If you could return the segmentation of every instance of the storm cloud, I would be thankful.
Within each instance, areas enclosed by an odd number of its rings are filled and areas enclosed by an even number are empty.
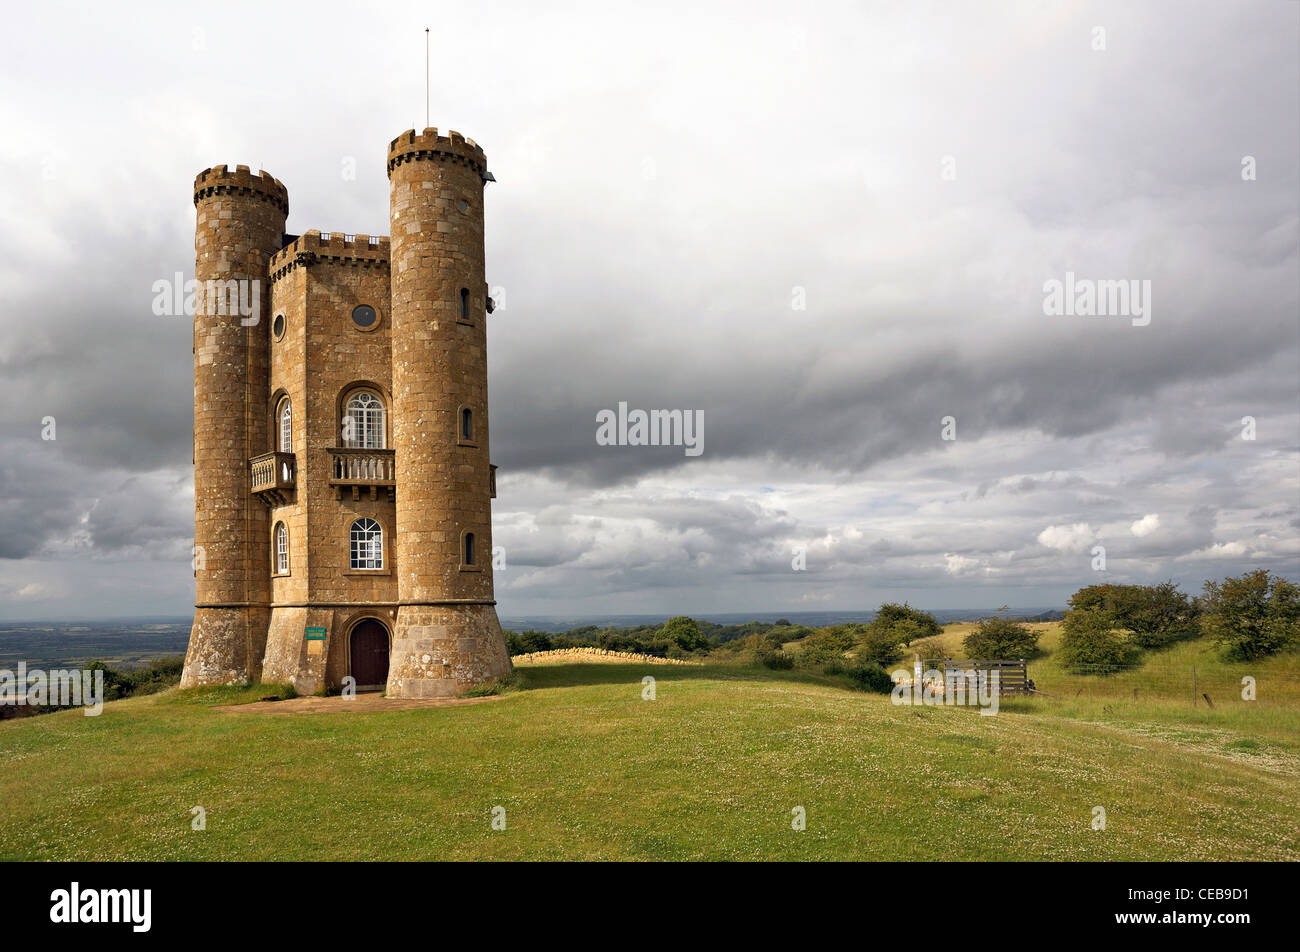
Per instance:
[[[482,142],[497,182],[487,187],[488,278],[499,305],[489,326],[492,452],[501,469],[493,540],[506,551],[496,588],[502,615],[867,608],[888,597],[933,607],[1057,604],[1084,583],[1174,578],[1186,584],[1261,567],[1300,575],[1300,7],[1263,0],[1230,5],[951,1],[927,5],[675,4],[634,12],[592,2],[552,13],[509,3],[442,9],[390,3],[375,11],[323,2],[306,21],[295,9],[227,4],[222,13],[161,3],[136,16],[55,3],[13,11],[2,66],[0,321],[0,618],[93,613],[184,612],[192,602],[192,335],[187,317],[153,314],[153,282],[193,273],[193,174],[216,163],[264,166],[289,188],[289,231],[387,232],[386,143],[402,129],[423,126],[424,26],[432,26],[431,122]],[[704,451],[597,443],[597,413],[619,406],[703,412]],[[1069,275],[1093,281],[1150,281],[1150,321],[1044,313],[1044,284]]]

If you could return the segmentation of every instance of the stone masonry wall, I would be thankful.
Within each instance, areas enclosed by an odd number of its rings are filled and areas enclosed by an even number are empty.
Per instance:
[[[266,173],[254,175],[243,165],[232,171],[220,165],[200,173],[195,182],[196,230],[196,281],[246,282],[241,288],[249,301],[255,286],[259,312],[244,319],[237,313],[209,313],[215,303],[207,299],[194,316],[195,406],[194,443],[195,489],[196,615],[181,686],[254,680],[259,676],[266,635],[266,611],[269,600],[269,558],[266,508],[250,494],[248,459],[265,443],[270,299],[266,280],[268,260],[281,245],[288,205],[285,187]]]
[[[396,509],[399,607],[387,688],[392,696],[440,696],[507,673],[510,666],[495,613],[492,587],[486,346],[486,296],[483,233],[483,181],[487,159],[478,146],[453,131],[443,138],[434,128],[417,135],[412,129],[392,142],[389,151],[391,234],[393,430],[399,488]],[[473,413],[472,439],[460,432],[461,410]],[[474,565],[463,558],[466,533],[474,534]]]

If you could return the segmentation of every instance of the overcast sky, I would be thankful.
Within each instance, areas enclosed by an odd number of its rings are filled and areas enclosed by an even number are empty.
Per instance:
[[[0,43],[0,401],[0,619],[185,613],[193,606],[192,333],[188,318],[154,316],[152,282],[193,268],[193,175],[220,162],[266,168],[290,190],[289,229],[387,234],[386,142],[424,120],[424,26],[432,27],[432,125],[459,130],[484,146],[497,181],[487,189],[487,276],[503,306],[489,319],[492,454],[501,471],[493,523],[508,566],[495,577],[501,615],[871,608],[889,598],[933,608],[1060,604],[1082,584],[1175,579],[1186,585],[1262,567],[1300,578],[1300,3],[1093,3],[954,2],[621,4],[264,4],[28,4],[9,9]],[[703,411],[704,450],[597,445],[596,413],[619,405]],[[1150,281],[1150,319],[1044,314],[1045,281],[1077,279]],[[1093,570],[1093,546],[1105,545],[1106,571]],[[55,417],[57,440],[41,440],[45,416]]]

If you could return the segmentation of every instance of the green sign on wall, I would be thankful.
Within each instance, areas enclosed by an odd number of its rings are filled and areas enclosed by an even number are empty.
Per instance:
[[[309,641],[325,639],[326,631],[325,627],[312,627],[310,626],[305,628],[306,634],[306,639]]]

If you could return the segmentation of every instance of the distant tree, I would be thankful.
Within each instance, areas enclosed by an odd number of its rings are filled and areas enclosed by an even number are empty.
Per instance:
[[[1120,629],[1115,613],[1102,608],[1094,607],[1067,611],[1063,624],[1063,632],[1058,656],[1067,668],[1087,668],[1099,673],[1117,670],[1131,663],[1136,655],[1134,648]]]
[[[1098,584],[1084,587],[1077,591],[1068,601],[1071,608],[1080,610],[1101,609],[1115,613],[1117,618],[1121,618],[1131,610],[1135,603],[1137,585]]]
[[[788,627],[793,623],[788,619],[783,618],[777,620],[774,624],[774,626],[779,627]]]
[[[886,603],[881,605],[874,620],[866,626],[868,630],[888,630],[906,622],[911,624],[901,630],[914,639],[942,634],[942,626],[929,614],[906,604]],[[911,640],[899,642],[907,645]]]
[[[1136,591],[1129,596],[1129,605],[1120,619],[1121,624],[1132,632],[1133,642],[1141,648],[1151,649],[1164,647],[1177,640],[1195,636],[1198,632],[1198,609],[1195,600],[1182,593],[1172,580],[1153,586],[1135,586]]]
[[[709,642],[701,635],[697,621],[687,616],[676,616],[667,621],[659,633],[660,637],[675,644],[684,651],[690,652],[704,650],[709,647]]]
[[[1225,578],[1222,583],[1205,582],[1202,603],[1204,613],[1200,618],[1202,631],[1210,637],[1225,660],[1253,660],[1271,655],[1300,642],[1300,587],[1280,576],[1271,576],[1268,570],[1260,569],[1237,578]]]
[[[985,659],[1016,659],[1033,657],[1038,651],[1039,633],[1012,619],[1001,617],[984,618],[965,638],[963,644],[969,657]]]
[[[506,639],[509,655],[517,655],[550,650],[556,646],[551,637],[548,633],[535,630],[530,630],[522,632],[506,632]]]
[[[1183,592],[1170,580],[1154,586],[1108,584],[1088,586],[1075,593],[1068,603],[1076,610],[1098,609],[1112,612],[1118,627],[1132,632],[1132,643],[1139,647],[1149,649],[1160,648],[1182,638],[1193,637],[1197,632],[1197,603]]]
[[[932,616],[906,604],[888,603],[881,605],[873,621],[862,627],[863,640],[857,654],[858,660],[865,664],[887,665],[897,661],[901,654],[900,648],[920,639],[941,634],[943,629]]]

